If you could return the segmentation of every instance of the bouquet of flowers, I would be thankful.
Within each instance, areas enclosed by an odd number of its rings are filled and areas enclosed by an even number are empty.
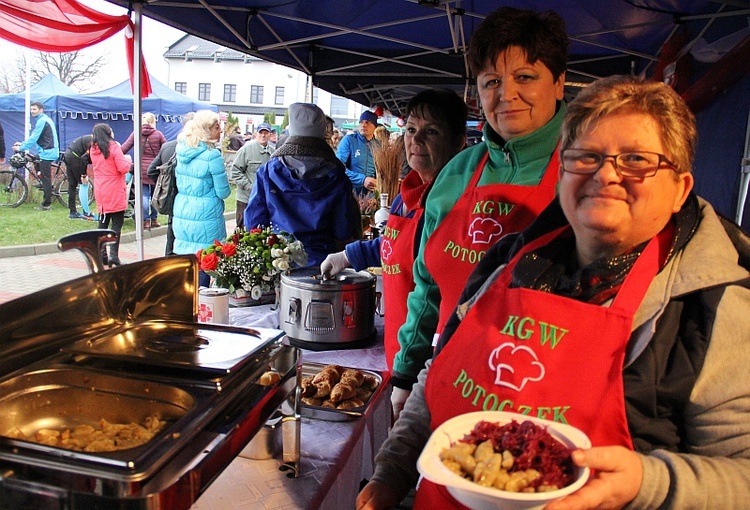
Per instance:
[[[274,232],[271,227],[249,229],[238,229],[222,243],[217,240],[205,249],[199,250],[196,255],[200,263],[200,268],[214,278],[214,284],[219,287],[228,288],[231,294],[241,290],[258,300],[263,293],[274,289],[280,278],[280,274],[294,265],[304,266],[307,262],[307,255],[301,242],[295,239],[293,235],[287,232]]]

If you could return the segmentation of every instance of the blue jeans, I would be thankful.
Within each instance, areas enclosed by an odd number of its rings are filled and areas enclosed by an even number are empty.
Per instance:
[[[156,220],[158,216],[158,212],[151,206],[151,199],[154,185],[146,184],[142,184],[142,212],[144,221],[147,220]]]
[[[202,270],[200,270],[199,273],[199,287],[210,287],[210,275],[209,275]]]

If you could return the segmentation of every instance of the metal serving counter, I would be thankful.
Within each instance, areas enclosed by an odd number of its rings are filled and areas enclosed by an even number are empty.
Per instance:
[[[286,472],[279,470],[282,465],[281,453],[269,460],[253,460],[240,456],[235,459],[198,499],[191,510],[270,509],[330,509],[353,508],[361,480],[370,477],[373,471],[375,454],[387,436],[391,421],[390,391],[386,377],[383,382],[385,390],[376,395],[361,418],[342,422],[326,421],[302,417],[300,477],[290,479]],[[376,315],[377,338],[371,347],[356,350],[302,351],[302,362],[329,363],[377,371],[386,371],[383,344],[383,319]],[[230,323],[235,326],[278,327],[278,315],[269,305],[255,307],[230,309]]]

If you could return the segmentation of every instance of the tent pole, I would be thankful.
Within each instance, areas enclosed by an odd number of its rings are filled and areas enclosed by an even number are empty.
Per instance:
[[[748,192],[748,187],[750,187],[750,110],[748,113],[748,120],[746,128],[746,138],[744,150],[744,155],[741,166],[740,183],[738,197],[738,201],[736,217],[736,222],[738,225],[742,225],[745,204]]]
[[[142,193],[141,162],[142,158],[141,127],[142,109],[141,86],[142,78],[141,74],[142,64],[141,40],[142,34],[142,4],[134,1],[133,5],[134,13],[134,24],[133,91],[134,157],[134,176],[135,196],[134,213],[136,232],[137,255],[140,262],[144,260],[143,226],[145,218],[142,211]]]
[[[26,140],[29,136],[31,132],[30,121],[30,82],[30,67],[31,53],[29,49],[24,49],[26,62],[25,73],[25,112],[24,131],[23,140]]]

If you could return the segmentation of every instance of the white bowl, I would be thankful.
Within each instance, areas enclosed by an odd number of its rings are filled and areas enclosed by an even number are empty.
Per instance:
[[[514,420],[518,422],[529,421],[546,428],[550,435],[569,448],[591,448],[591,442],[585,434],[572,426],[513,413],[494,411],[471,413],[460,415],[445,422],[433,432],[418,460],[417,466],[421,476],[434,483],[446,486],[449,493],[458,501],[473,510],[522,510],[541,509],[548,503],[576,491],[586,483],[590,473],[588,468],[578,468],[577,478],[572,484],[555,491],[535,493],[517,493],[481,486],[456,474],[448,469],[439,458],[441,451],[470,433],[478,422],[487,421],[503,425]]]

